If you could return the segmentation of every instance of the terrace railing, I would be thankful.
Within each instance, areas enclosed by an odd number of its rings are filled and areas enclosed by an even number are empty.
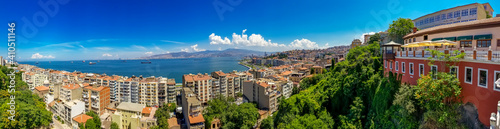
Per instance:
[[[477,51],[475,47],[474,48],[473,50],[467,50],[467,51],[463,48],[461,49],[459,53],[455,54],[454,52],[450,50],[445,50],[440,52],[451,54],[449,55],[453,56],[456,56],[457,54],[464,53],[464,59],[471,60],[480,60],[487,61],[500,62],[500,51],[492,51],[490,46],[489,50],[481,51]],[[431,52],[423,50],[416,50],[414,51],[396,51],[396,57],[416,57],[421,58],[434,57],[431,53]]]

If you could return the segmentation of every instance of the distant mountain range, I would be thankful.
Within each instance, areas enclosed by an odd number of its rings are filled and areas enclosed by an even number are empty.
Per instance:
[[[180,52],[164,54],[159,54],[146,57],[141,57],[141,59],[169,59],[188,58],[197,58],[216,57],[241,57],[253,55],[258,56],[263,56],[265,52],[256,51],[243,49],[225,49],[227,50],[217,51],[209,50],[205,51],[189,53],[187,52]]]

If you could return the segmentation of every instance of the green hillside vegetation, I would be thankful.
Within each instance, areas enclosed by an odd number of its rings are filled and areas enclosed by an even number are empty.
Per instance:
[[[10,81],[10,77],[6,74],[13,70],[8,68],[1,65],[0,76],[0,115],[0,128],[9,129],[22,129],[29,128],[48,127],[52,121],[51,117],[52,113],[45,109],[46,104],[44,103],[42,98],[32,93],[29,89],[27,84],[22,81],[22,73],[16,73],[15,78],[16,85],[15,92],[11,95],[15,95],[15,110],[16,112],[15,121],[12,121],[7,118],[11,115],[6,111],[11,109],[9,104],[11,94],[8,91],[8,86]]]

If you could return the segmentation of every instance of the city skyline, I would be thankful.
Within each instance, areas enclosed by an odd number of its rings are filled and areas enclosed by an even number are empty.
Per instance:
[[[233,3],[226,1],[205,1],[194,3],[190,1],[164,1],[157,3],[146,3],[134,1],[115,2],[77,1],[55,1],[41,1],[42,4],[34,3],[26,4],[21,1],[3,1],[3,5],[15,5],[22,4],[28,8],[21,10],[14,7],[6,7],[9,13],[0,14],[8,20],[3,18],[3,22],[16,21],[17,31],[17,42],[16,47],[18,60],[58,60],[103,59],[133,58],[173,52],[193,52],[209,50],[222,50],[234,48],[273,52],[295,49],[312,49],[351,44],[352,39],[362,39],[363,34],[381,31],[388,27],[389,23],[399,17],[415,19],[421,16],[447,8],[478,2],[483,3],[489,2],[495,9],[496,1],[457,1],[451,2],[432,1],[436,4],[428,4],[428,1],[414,1],[409,5],[397,0],[383,1],[367,4],[367,1],[357,1],[353,3],[344,3],[323,1],[314,3],[300,2],[264,1],[237,1]],[[354,4],[358,6],[341,6],[346,4]],[[422,7],[417,5],[425,5],[425,9],[412,7]],[[345,19],[347,18],[357,18],[353,20]],[[1,46],[2,50],[8,46]],[[25,31],[29,29],[37,31]],[[6,53],[0,55],[5,57]]]

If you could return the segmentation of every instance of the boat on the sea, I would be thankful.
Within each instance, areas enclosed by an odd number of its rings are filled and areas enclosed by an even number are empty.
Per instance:
[[[142,61],[141,64],[149,64],[153,63],[149,60],[145,60],[147,61]]]
[[[39,64],[38,60],[35,64]]]
[[[85,60],[81,61],[84,63],[85,63]]]
[[[89,66],[90,65],[96,64],[96,62],[89,62]]]

